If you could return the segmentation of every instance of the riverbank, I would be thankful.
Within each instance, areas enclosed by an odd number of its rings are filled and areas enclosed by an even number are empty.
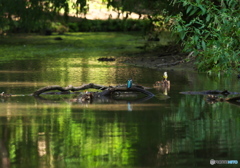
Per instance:
[[[179,70],[196,71],[196,67],[194,63],[195,62],[195,58],[193,57],[188,53],[173,53],[175,52],[169,53],[165,53],[159,50],[154,50],[156,51],[146,51],[135,54],[133,55],[135,56],[130,56],[124,59],[122,62],[123,63],[130,65],[142,67],[145,67],[153,69],[162,70]]]

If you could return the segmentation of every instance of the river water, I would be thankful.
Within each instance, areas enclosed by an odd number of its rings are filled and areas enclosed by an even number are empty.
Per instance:
[[[135,47],[141,43],[141,38],[135,35],[119,33],[71,33],[73,34],[62,35],[63,41],[57,41],[52,39],[58,35],[48,37],[27,35],[9,38],[5,37],[0,40],[0,91],[14,95],[10,97],[1,97],[0,106],[0,139],[1,167],[22,168],[102,168],[122,167],[131,168],[156,167],[172,168],[212,167],[210,160],[240,160],[240,106],[224,102],[207,102],[205,95],[185,95],[178,92],[187,91],[222,90],[226,89],[233,92],[239,91],[240,80],[232,76],[222,77],[212,76],[202,73],[170,70],[168,73],[171,86],[169,90],[152,87],[155,82],[162,79],[164,70],[156,70],[131,66],[120,63],[121,53],[132,51],[138,51]],[[93,103],[74,102],[74,95],[64,95],[60,96],[44,95],[40,99],[28,95],[39,88],[50,85],[59,85],[64,87],[70,85],[79,86],[85,83],[93,83],[108,86],[114,86],[118,84],[125,84],[130,77],[134,83],[148,87],[157,96],[144,101],[134,101],[139,97],[124,97],[118,100],[109,99],[102,101],[93,101]],[[110,57],[117,59],[112,62],[98,62],[99,57]],[[238,167],[239,165],[230,165],[222,164],[218,167]]]

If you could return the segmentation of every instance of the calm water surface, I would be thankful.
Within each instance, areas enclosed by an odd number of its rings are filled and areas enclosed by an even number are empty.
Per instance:
[[[7,98],[1,98],[0,108],[0,167],[7,168],[90,168],[125,167],[129,168],[156,167],[173,168],[211,167],[209,159],[222,160],[240,160],[240,107],[226,102],[208,103],[203,95],[183,95],[178,92],[185,91],[220,90],[239,91],[240,81],[233,77],[226,77],[218,78],[199,73],[180,71],[168,71],[171,87],[169,91],[153,88],[153,84],[160,79],[164,71],[159,71],[143,68],[128,66],[118,62],[121,49],[133,50],[139,39],[127,34],[128,44],[115,42],[115,38],[122,38],[123,34],[115,33],[92,33],[87,34],[72,34],[63,36],[69,44],[61,48],[55,40],[51,50],[43,42],[52,37],[38,37],[43,41],[33,44],[25,38],[15,45],[5,44],[3,39],[0,49],[7,51],[0,54],[0,92],[17,95]],[[156,97],[143,102],[131,99],[96,101],[91,104],[84,104],[71,101],[72,97],[43,96],[41,100],[27,95],[40,88],[49,85],[69,86],[67,85],[79,86],[85,83],[94,83],[108,86],[125,83],[129,77],[133,79],[134,83],[143,85],[147,87],[151,87],[150,91],[154,93]],[[114,62],[100,62],[96,59],[103,56],[114,57],[118,60]],[[239,165],[218,165],[218,167],[238,167]],[[96,40],[85,42],[92,38]],[[32,57],[27,55],[32,51]],[[102,46],[103,42],[109,45]],[[10,52],[15,51],[16,56]]]

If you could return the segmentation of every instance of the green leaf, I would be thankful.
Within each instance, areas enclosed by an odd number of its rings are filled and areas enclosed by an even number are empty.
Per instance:
[[[181,41],[182,40],[184,40],[186,33],[186,31],[182,31],[180,34]]]
[[[189,15],[190,16],[191,16],[196,13],[196,11],[199,9],[195,7],[194,8]]]
[[[206,21],[209,22],[210,20],[211,15],[209,13],[206,18]]]
[[[229,0],[228,3],[228,5],[230,8],[233,2],[233,0]]]
[[[214,24],[218,24],[219,22],[218,17],[219,16],[215,15],[214,20]]]
[[[183,6],[186,6],[187,5],[187,1],[184,1],[183,4]]]
[[[197,42],[199,38],[199,36],[194,36],[194,40],[197,45]]]
[[[206,13],[206,9],[202,7],[204,6],[200,5],[199,6],[199,7],[202,11],[202,15],[204,15]]]
[[[199,35],[201,35],[201,33],[199,29],[195,28],[194,29],[195,33]]]
[[[202,46],[203,50],[206,50],[206,44],[204,40],[202,40]]]
[[[186,13],[188,14],[191,10],[193,6],[189,6],[187,9]]]

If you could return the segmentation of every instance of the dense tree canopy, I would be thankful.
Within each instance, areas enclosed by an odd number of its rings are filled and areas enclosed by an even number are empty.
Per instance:
[[[122,11],[134,12],[140,14],[159,15],[164,10],[172,11],[170,12],[172,13],[177,10],[173,7],[173,3],[172,5],[169,0],[160,0],[162,1],[156,0],[104,0],[107,2],[108,6],[112,6],[113,8],[118,9]]]
[[[83,12],[86,5],[86,0],[78,0],[74,1],[64,0],[44,0],[46,1],[40,0],[0,0],[0,27],[2,30],[6,30],[10,29],[19,28],[26,30],[33,30],[45,26],[45,22],[49,20],[53,20],[57,13],[58,14],[61,10],[63,11],[65,16],[67,16],[69,12],[70,6],[76,10],[76,12]]]
[[[0,0],[0,29],[5,30],[14,29],[16,28],[29,31],[30,30],[34,30],[40,28],[44,28],[46,21],[53,20],[57,14],[61,11],[66,17],[71,9],[71,11],[75,10],[77,14],[78,13],[86,13],[87,3],[91,3],[91,1],[85,0],[25,0]],[[103,0],[103,3],[106,3],[108,7],[111,7],[118,11],[119,13],[127,11],[129,13],[134,12],[139,14],[158,15],[164,10],[172,11],[177,11],[173,7],[168,0],[161,1],[155,0],[127,0],[129,1],[123,0]]]

